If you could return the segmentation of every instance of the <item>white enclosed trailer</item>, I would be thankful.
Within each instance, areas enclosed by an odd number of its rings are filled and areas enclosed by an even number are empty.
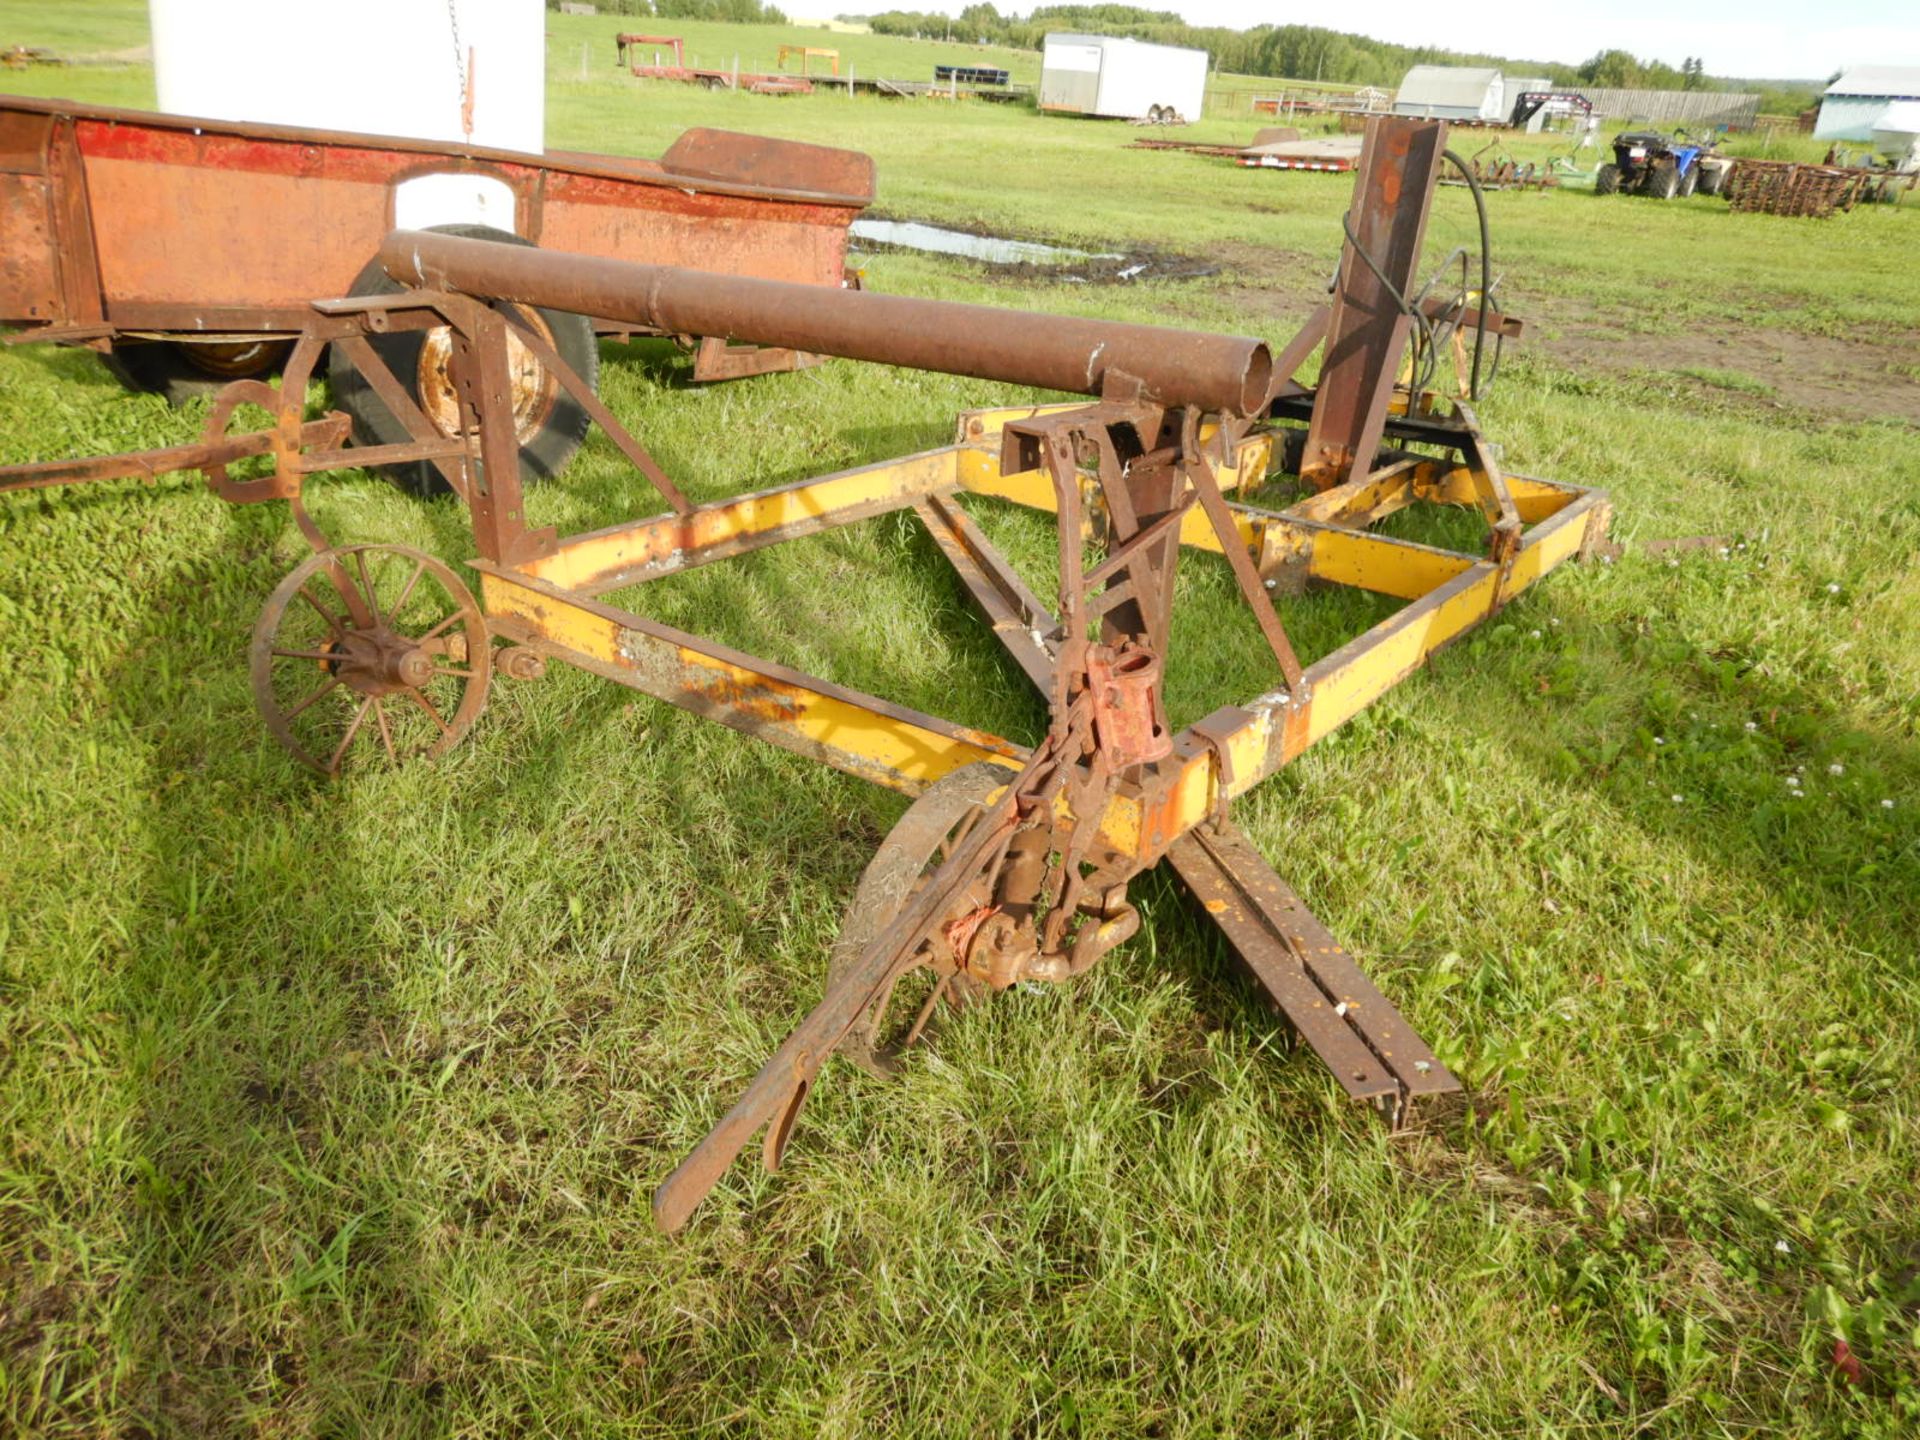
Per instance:
[[[1059,33],[1045,36],[1039,102],[1041,110],[1116,118],[1179,122],[1201,118],[1209,58],[1206,51],[1152,44],[1122,37]]]

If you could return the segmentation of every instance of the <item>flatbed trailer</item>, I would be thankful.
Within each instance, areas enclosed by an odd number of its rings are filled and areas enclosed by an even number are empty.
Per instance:
[[[1299,139],[1249,147],[1239,152],[1238,162],[1242,167],[1341,173],[1353,173],[1362,155],[1359,139],[1344,137]]]
[[[711,89],[738,89],[760,94],[809,94],[814,89],[813,82],[805,75],[759,72],[743,72],[737,69],[690,66],[685,62],[684,43],[680,37],[623,33],[616,37],[618,63],[626,64],[635,78],[664,80],[698,85]],[[645,46],[665,46],[673,56],[672,62],[663,61],[655,49],[653,63],[644,63],[641,57]],[[833,73],[838,74],[837,57]]]

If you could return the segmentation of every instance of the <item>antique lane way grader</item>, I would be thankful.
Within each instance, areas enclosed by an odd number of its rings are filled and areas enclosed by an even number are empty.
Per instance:
[[[828,1055],[891,1072],[942,1005],[1081,974],[1139,928],[1128,883],[1165,858],[1263,989],[1351,1095],[1396,1115],[1459,1084],[1230,822],[1231,804],[1554,567],[1603,539],[1609,510],[1601,492],[1504,473],[1466,403],[1444,404],[1421,384],[1440,319],[1485,335],[1498,320],[1466,291],[1436,307],[1413,288],[1445,127],[1383,117],[1372,121],[1334,293],[1277,357],[1256,340],[706,274],[415,232],[392,233],[381,254],[401,293],[316,304],[279,390],[241,381],[226,391],[195,447],[0,472],[0,488],[198,466],[229,501],[286,500],[314,550],[269,600],[251,650],[254,692],[275,735],[316,770],[449,748],[475,723],[494,672],[530,679],[562,661],[917,798],[883,843],[856,892],[828,971],[825,993],[720,1122],[655,1192],[656,1222],[678,1228],[757,1133],[772,1168]],[[1068,392],[1089,399],[965,413],[953,445],[718,502],[694,506],[536,332],[518,336],[663,496],[667,512],[565,539],[527,524],[515,447],[509,329],[526,306]],[[607,593],[848,523],[910,508],[1049,707],[1046,734],[1031,748],[823,681],[608,604]],[[425,461],[438,467],[471,512],[479,595],[438,559],[393,545],[331,546],[300,505],[307,475],[345,466]],[[1223,558],[1270,651],[1274,688],[1172,734],[1161,695],[1181,550]],[[328,346],[341,346],[407,423],[411,442],[343,451],[339,418],[306,419],[302,384]],[[1273,602],[1314,582],[1360,587],[1408,603],[1312,665],[1300,663]],[[367,337],[448,325],[463,431],[447,439],[386,375]],[[990,497],[1057,516],[1058,594],[1049,607],[988,540],[961,497]],[[1485,548],[1462,553],[1380,534],[1376,523],[1413,505],[1472,506],[1486,518]],[[1280,471],[1305,481],[1306,499],[1277,510],[1235,499]],[[243,402],[272,410],[274,427],[253,435],[225,433]],[[244,455],[271,457],[271,473],[238,480],[227,467]],[[1292,377],[1324,345],[1317,385]]]

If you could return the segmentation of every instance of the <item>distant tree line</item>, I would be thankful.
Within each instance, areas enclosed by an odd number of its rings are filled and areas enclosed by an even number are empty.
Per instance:
[[[937,13],[890,11],[862,18],[876,33],[1038,49],[1048,32],[1065,31],[1122,36],[1208,51],[1214,70],[1341,84],[1395,86],[1415,63],[1478,64],[1573,81],[1576,68],[1535,62],[1509,62],[1492,55],[1425,46],[1409,47],[1307,25],[1264,25],[1245,30],[1189,25],[1177,13],[1117,4],[1039,6],[1024,18],[1016,14],[1002,16],[991,3],[975,3],[953,18]]]
[[[600,13],[665,19],[778,24],[788,24],[788,16],[777,7],[754,0],[592,0]],[[560,0],[547,0],[548,10],[558,10]]]
[[[842,20],[863,21],[880,34],[1039,49],[1048,32],[1067,31],[1121,36],[1208,51],[1215,71],[1349,85],[1397,86],[1414,64],[1494,66],[1509,74],[1544,77],[1557,84],[1618,88],[1727,90],[1738,84],[1706,76],[1703,59],[1689,56],[1680,69],[1615,49],[1603,50],[1578,66],[1428,46],[1402,46],[1364,36],[1304,25],[1263,25],[1244,30],[1189,25],[1176,13],[1120,4],[1042,5],[1023,18],[1014,13],[1003,15],[991,3],[974,3],[953,16],[895,9],[871,16],[841,15]],[[1811,103],[1811,92],[1775,90],[1762,95],[1786,105]]]

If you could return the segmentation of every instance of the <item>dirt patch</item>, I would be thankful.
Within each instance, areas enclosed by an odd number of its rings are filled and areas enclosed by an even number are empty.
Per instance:
[[[1235,242],[1220,242],[1209,248],[1208,255],[1227,278],[1257,282],[1257,290],[1281,295],[1292,306],[1322,300],[1334,270],[1336,258],[1333,254]]]
[[[1775,327],[1706,319],[1669,334],[1634,329],[1632,312],[1507,293],[1508,309],[1528,324],[1528,333],[1510,354],[1533,357],[1561,368],[1624,375],[1655,373],[1675,376],[1760,405],[1803,410],[1846,420],[1893,419],[1920,425],[1920,375],[1914,374],[1920,335],[1827,337]],[[1208,251],[1227,283],[1221,298],[1266,328],[1285,330],[1297,325],[1311,307],[1324,301],[1331,269],[1326,256],[1240,244],[1222,244]]]
[[[1636,328],[1634,312],[1579,302],[1519,295],[1506,291],[1509,310],[1529,325],[1526,337],[1509,353],[1575,371],[1668,377],[1753,406],[1804,411],[1844,420],[1892,419],[1920,425],[1920,376],[1913,373],[1920,335],[1837,338],[1727,320],[1703,319],[1666,334]],[[1325,296],[1333,265],[1326,254],[1224,241],[1195,256],[1140,248],[1124,254],[1088,254],[1062,249],[1059,257],[1005,260],[965,259],[991,278],[1011,284],[1114,284],[1220,275],[1225,283],[1215,297],[1249,320],[1249,327],[1290,333]],[[977,224],[942,226],[947,231],[1044,250],[1050,242],[998,235]],[[914,249],[862,238],[859,246],[876,250]]]
[[[1218,264],[1205,258],[1144,250],[1118,256],[1093,256],[1064,265],[1020,263],[994,267],[995,277],[1028,283],[1123,284],[1146,280],[1184,280],[1217,274],[1220,268]]]
[[[1802,408],[1850,420],[1893,419],[1920,425],[1920,380],[1901,372],[1920,352],[1920,336],[1901,344],[1861,338],[1837,339],[1770,327],[1706,322],[1673,334],[1650,334],[1548,320],[1527,338],[1524,350],[1570,370],[1596,368],[1616,373],[1671,373],[1782,408]]]

